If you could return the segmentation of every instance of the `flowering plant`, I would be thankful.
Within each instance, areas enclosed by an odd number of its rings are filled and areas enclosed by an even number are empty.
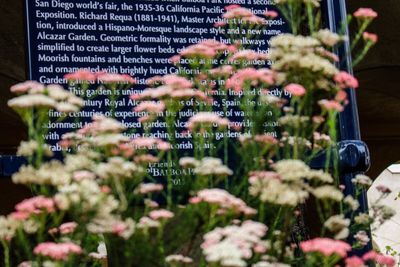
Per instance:
[[[29,126],[29,143],[22,143],[19,154],[30,158],[29,163],[13,175],[13,182],[30,186],[37,195],[16,205],[14,213],[0,217],[0,238],[3,248],[5,266],[150,266],[255,266],[364,266],[371,261],[386,267],[395,265],[393,258],[371,251],[361,257],[351,256],[354,251],[368,245],[370,225],[376,217],[382,223],[393,215],[389,208],[384,208],[378,203],[373,207],[374,217],[358,213],[358,195],[372,181],[362,174],[353,178],[358,192],[353,196],[343,196],[338,175],[336,144],[337,139],[336,128],[337,116],[348,102],[346,90],[358,87],[358,82],[351,74],[338,70],[335,64],[340,59],[330,51],[345,41],[345,37],[321,28],[319,0],[275,0],[280,12],[286,16],[294,34],[283,34],[271,39],[270,54],[253,51],[244,40],[258,37],[253,34],[278,16],[277,10],[267,10],[264,17],[255,16],[250,10],[237,5],[228,6],[220,21],[214,25],[227,34],[227,44],[209,39],[184,49],[171,59],[178,73],[149,78],[147,90],[129,96],[136,104],[133,111],[141,115],[138,121],[143,127],[142,132],[129,129],[118,120],[117,105],[110,105],[109,116],[97,114],[77,131],[63,135],[61,146],[65,149],[63,161],[53,160],[44,161],[45,146],[42,126],[47,122],[50,108],[64,114],[76,112],[83,101],[56,85],[42,85],[30,81],[12,87],[12,91],[21,95],[9,102]],[[96,97],[104,91],[112,104],[129,91],[134,79],[125,75],[80,71],[66,75],[71,90],[82,92],[81,96]],[[367,46],[361,49],[361,58],[376,40],[363,31],[376,15],[371,10],[361,9],[354,14],[361,28],[353,40],[357,43],[363,35]],[[298,231],[305,219],[304,205],[315,207],[320,221],[312,239],[305,231]],[[323,170],[311,169],[310,162],[322,153],[326,153],[326,165]],[[165,140],[154,138],[153,131],[162,124],[166,129]],[[98,90],[90,88],[96,81],[101,84]],[[300,35],[305,23],[308,35]]]

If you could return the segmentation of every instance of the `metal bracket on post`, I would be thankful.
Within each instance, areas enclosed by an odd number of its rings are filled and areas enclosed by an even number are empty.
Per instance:
[[[338,142],[339,158],[339,166],[341,173],[345,173],[364,172],[368,171],[370,164],[370,156],[369,151],[367,145],[363,141],[359,140],[346,140]]]

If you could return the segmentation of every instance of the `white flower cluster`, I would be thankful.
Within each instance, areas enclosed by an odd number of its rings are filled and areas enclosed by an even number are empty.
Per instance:
[[[226,191],[218,188],[214,188],[212,189],[204,189],[199,191],[196,196],[189,200],[192,204],[196,204],[202,202],[206,202],[210,204],[217,205],[219,208],[218,213],[224,213],[229,212],[242,213],[246,215],[253,215],[257,213],[257,211],[246,205],[246,203],[241,199],[234,196],[230,194]]]
[[[28,82],[21,83],[11,87],[11,91],[20,95],[8,101],[9,106],[15,109],[47,108],[55,109],[60,112],[64,112],[66,113],[79,111],[84,105],[84,101],[59,85],[50,85],[46,86],[34,81],[26,81]]]
[[[341,215],[336,215],[332,216],[327,220],[324,223],[324,227],[325,227],[330,231],[335,234],[334,238],[337,239],[343,239],[347,238],[350,232],[348,228],[350,224],[350,219],[346,219],[343,214],[339,214]]]
[[[233,171],[222,163],[222,160],[218,158],[209,157],[205,157],[200,160],[200,161],[193,158],[188,157],[184,157],[180,159],[179,163],[182,167],[187,168],[194,168],[194,172],[199,175],[208,176],[206,175],[227,176],[232,175]]]
[[[54,198],[59,209],[63,210],[67,210],[75,207],[79,207],[79,211],[83,213],[94,212],[100,214],[109,215],[113,211],[117,209],[119,205],[118,201],[113,197],[111,195],[107,195],[101,192],[101,189],[97,182],[90,180],[83,180],[79,182],[74,182],[68,185],[58,187],[58,192]]]
[[[126,161],[123,157],[110,157],[106,163],[99,163],[96,167],[95,172],[99,177],[103,179],[116,178],[120,179],[123,178],[134,178],[137,174],[141,174],[144,172],[143,168],[130,161]]]
[[[22,141],[19,146],[17,151],[17,155],[26,157],[30,157],[34,155],[37,150],[39,149],[39,145],[36,141],[32,140],[28,141]],[[45,144],[42,147],[44,154],[49,157],[53,155],[52,151],[51,151],[49,146]]]
[[[267,233],[267,228],[264,224],[252,221],[244,221],[241,226],[233,225],[222,228],[217,228],[203,236],[204,240],[201,247],[208,263],[218,263],[222,266],[239,267],[247,266],[246,259],[250,259],[255,253],[263,253],[267,250],[265,243],[260,239]]]
[[[255,171],[250,173],[249,181],[250,185],[249,190],[251,195],[259,197],[261,201],[281,205],[296,206],[301,203],[304,203],[311,193],[317,198],[323,200],[330,200],[339,201],[343,198],[343,194],[335,187],[329,184],[333,183],[333,179],[331,175],[320,170],[312,170],[303,162],[299,160],[281,160],[273,165],[276,172],[268,171]]]
[[[325,76],[332,77],[339,72],[338,71],[334,64],[328,59],[322,56],[321,55],[322,43],[317,39],[312,37],[296,36],[289,34],[283,34],[273,38],[271,41],[271,46],[270,59],[276,62],[272,67],[276,71],[286,72],[292,70],[298,70],[305,69],[310,70],[315,73],[321,73]]]
[[[66,170],[64,166],[61,162],[56,160],[52,160],[52,161],[44,163],[40,168],[36,170],[35,168],[29,165],[21,167],[19,171],[12,176],[13,182],[17,184],[26,184],[49,185],[56,186],[65,185],[69,184],[71,180],[71,174]]]
[[[14,219],[10,216],[4,217],[6,216],[0,216],[0,240],[5,241],[10,241],[15,235],[17,230],[20,225],[17,220]]]

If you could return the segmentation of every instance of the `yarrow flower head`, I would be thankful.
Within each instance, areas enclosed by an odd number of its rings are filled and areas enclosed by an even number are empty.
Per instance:
[[[335,240],[327,238],[315,238],[313,239],[301,242],[300,245],[301,250],[306,253],[318,252],[325,256],[337,255],[343,258],[346,257],[347,253],[351,250],[351,246],[345,242],[337,240]]]
[[[348,73],[344,71],[341,71],[334,76],[334,80],[338,85],[339,87],[343,89],[350,88],[354,88],[354,89],[358,88],[359,84],[357,79],[355,77]]]
[[[69,73],[65,75],[64,76],[65,79],[70,82],[74,81],[85,82],[95,82],[97,77],[96,74],[86,69],[81,69],[73,73]]]
[[[81,247],[73,243],[69,242],[64,243],[44,242],[46,243],[41,243],[34,248],[34,252],[36,255],[40,255],[51,258],[51,259],[56,260],[63,260],[63,261],[67,260],[70,255],[75,254],[80,254],[83,252]]]
[[[284,90],[295,96],[302,96],[306,94],[306,90],[302,85],[298,84],[291,83],[284,87]]]
[[[361,19],[373,19],[377,17],[378,15],[379,14],[372,9],[370,8],[360,8],[353,13],[354,17]]]
[[[227,127],[229,125],[229,121],[227,118],[223,118],[214,113],[210,112],[200,112],[188,119],[187,127],[189,131],[194,131],[198,129],[203,130],[206,128],[214,127],[221,128]]]
[[[247,266],[245,262],[246,259],[250,259],[255,254],[265,253],[266,249],[266,245],[261,239],[266,233],[268,229],[264,224],[248,220],[239,225],[232,225],[222,228],[217,228],[210,232],[204,235],[204,241],[201,246],[201,247],[208,263],[220,263],[221,266]]]
[[[376,43],[378,40],[378,36],[375,34],[367,32],[364,32],[363,35],[363,39],[368,42]]]

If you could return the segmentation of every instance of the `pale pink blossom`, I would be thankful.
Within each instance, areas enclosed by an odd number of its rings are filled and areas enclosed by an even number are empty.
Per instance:
[[[16,220],[19,221],[23,221],[29,218],[30,214],[26,212],[15,211],[17,212],[12,212],[10,215],[11,218]]]
[[[223,65],[223,66],[209,70],[209,72],[211,75],[220,76],[227,76],[231,75],[233,71],[233,67],[230,65]]]
[[[236,92],[240,92],[244,90],[245,85],[258,86],[260,85],[267,86],[273,85],[275,82],[275,76],[276,76],[274,72],[268,69],[259,69],[249,68],[240,69],[240,70],[231,76],[232,77],[227,80],[225,86],[227,89],[231,89]]]
[[[278,17],[278,13],[275,11],[272,10],[268,11],[269,10],[265,11],[263,15],[269,18],[275,19],[274,18]]]
[[[83,252],[81,247],[73,243],[69,242],[64,243],[44,242],[46,243],[41,243],[34,248],[34,252],[36,255],[40,255],[48,257],[54,260],[64,260],[64,261],[68,259],[69,255],[74,254],[80,254]]]
[[[183,255],[178,254],[176,255],[170,255],[166,257],[165,261],[168,262],[183,263],[183,264],[187,263],[191,263],[194,261],[191,258],[183,256]]]
[[[43,211],[44,210],[50,213],[55,211],[55,204],[53,199],[42,196],[38,196],[28,199],[26,199],[16,205],[15,208],[17,212],[23,212],[29,214],[37,214]]]
[[[334,80],[338,85],[339,87],[343,89],[348,88],[358,88],[359,84],[356,78],[350,74],[344,71],[342,71],[340,72],[334,76]]]
[[[180,55],[184,57],[196,57],[207,58],[209,59],[214,57],[217,55],[217,51],[214,49],[203,44],[196,44],[185,48],[180,51]]]
[[[216,22],[215,22],[213,26],[217,28],[226,26],[226,22],[224,21],[218,21]]]
[[[76,222],[69,222],[65,223],[64,222],[61,226],[60,224],[59,230],[61,234],[69,234],[74,232],[78,225]]]
[[[338,112],[342,112],[344,108],[343,107],[340,103],[335,100],[322,100],[318,101],[318,103],[323,109],[330,110],[334,110]]]
[[[364,32],[363,35],[363,39],[366,41],[373,42],[371,43],[376,43],[378,40],[378,36],[375,34],[367,32]]]
[[[44,85],[36,81],[24,81],[26,82],[19,83],[15,85],[11,86],[10,90],[12,93],[21,94],[27,93],[31,90],[33,89],[36,91],[43,91],[45,87]]]
[[[96,175],[92,172],[84,170],[80,171],[77,171],[73,173],[73,178],[75,181],[90,180],[94,180],[96,177]]]
[[[159,192],[163,190],[163,185],[159,184],[151,183],[142,183],[135,189],[135,193],[142,194],[147,194],[157,192]]]
[[[290,93],[295,96],[302,96],[306,94],[306,90],[303,86],[299,84],[291,83],[284,87],[284,90]]]
[[[395,266],[396,262],[394,258],[390,256],[383,255],[371,250],[363,255],[362,258],[364,261],[368,261],[370,260],[374,261],[379,264],[390,267]]]
[[[137,156],[134,159],[135,162],[140,163],[155,163],[159,161],[159,158],[154,156],[150,154],[145,154]]]
[[[209,126],[207,127],[214,126],[220,128],[226,127],[229,125],[229,121],[227,118],[223,118],[214,113],[210,112],[200,112],[188,119],[187,127],[189,131],[193,131],[198,128],[202,128],[205,126]]]
[[[202,202],[207,202],[207,203],[219,206],[222,210],[231,211],[238,213],[242,213],[246,215],[252,215],[256,213],[255,210],[247,206],[245,202],[239,198],[237,198],[226,191],[221,189],[204,189],[198,192],[196,196],[188,200],[190,203],[195,204]]]
[[[104,83],[125,83],[132,84],[136,83],[135,79],[133,78],[129,75],[125,74],[107,73],[102,73],[97,76],[98,80],[99,80]]]
[[[224,9],[228,11],[229,10],[235,9],[236,8],[240,8],[241,6],[237,4],[230,4],[232,5],[225,6]]]
[[[180,61],[181,60],[181,56],[179,55],[175,55],[169,58],[169,59],[172,64],[178,64]]]
[[[108,186],[107,185],[103,185],[100,187],[100,191],[105,194],[111,193],[112,189]]]
[[[145,111],[151,113],[160,113],[164,111],[165,109],[165,104],[162,102],[148,101],[144,101],[142,102],[134,108],[134,111],[137,112],[141,112]]]
[[[365,267],[364,261],[359,257],[357,256],[353,256],[351,257],[350,257],[346,259],[345,258],[346,267]]]
[[[335,100],[339,102],[347,102],[347,93],[343,90],[339,90],[341,91],[338,91],[335,97]]]
[[[94,82],[96,79],[96,74],[91,72],[91,71],[85,69],[81,69],[73,73],[65,74],[64,77],[66,80],[71,81],[79,81]]]
[[[191,88],[193,85],[193,83],[189,80],[183,77],[178,76],[173,74],[169,74],[162,77],[162,80],[163,84],[168,85],[175,89],[180,88]]]
[[[268,55],[263,53],[259,53],[253,50],[242,50],[240,51],[235,53],[235,54],[228,58],[228,62],[234,62],[238,60],[246,60],[250,61],[259,60],[266,60],[268,59]]]
[[[149,217],[154,220],[167,219],[173,218],[175,214],[170,211],[164,209],[160,209],[158,210],[154,210],[149,213]]]
[[[324,255],[325,256],[330,256],[334,254],[335,254],[343,258],[347,256],[347,252],[351,251],[351,247],[348,243],[338,240],[331,239],[327,238],[315,238],[310,240],[304,241],[300,243],[300,248],[301,248],[303,252],[307,253],[312,252],[318,252]]]
[[[112,227],[112,233],[117,235],[121,235],[128,227],[124,222],[119,222],[115,223]]]
[[[372,19],[377,17],[379,15],[373,9],[369,8],[360,8],[354,12],[353,15],[357,18],[368,19]]]

